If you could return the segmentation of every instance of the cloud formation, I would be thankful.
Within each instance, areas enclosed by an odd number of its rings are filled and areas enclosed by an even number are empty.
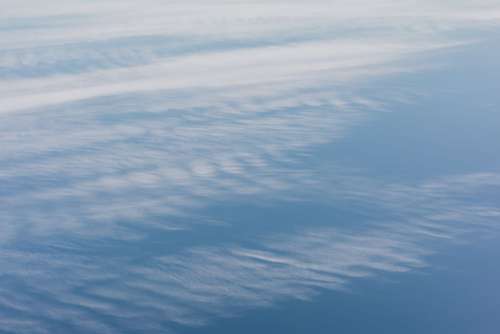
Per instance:
[[[54,249],[41,250],[36,252],[13,248],[4,249],[0,262],[2,269],[1,284],[3,288],[0,307],[15,316],[16,321],[5,321],[3,328],[21,333],[32,332],[33,326],[43,333],[51,331],[50,323],[57,329],[68,328],[77,333],[94,331],[114,333],[134,329],[138,331],[165,331],[177,325],[199,326],[220,317],[233,316],[251,308],[268,306],[290,299],[310,299],[321,289],[339,290],[349,288],[349,283],[354,279],[373,277],[389,272],[404,272],[427,267],[427,258],[433,251],[431,240],[449,241],[464,240],[468,233],[483,229],[487,231],[498,230],[500,211],[494,199],[500,190],[500,176],[492,174],[476,174],[459,176],[427,183],[415,187],[396,185],[390,186],[381,191],[379,186],[363,189],[363,197],[372,196],[370,203],[390,212],[381,215],[372,214],[373,223],[361,231],[332,227],[302,229],[292,234],[265,235],[252,246],[226,245],[190,248],[172,253],[159,250],[152,254],[138,252],[128,256],[120,252],[101,256],[79,251],[78,244],[65,243],[53,245]],[[490,198],[490,204],[471,205],[468,199],[470,195]],[[125,247],[134,247],[132,243]]]
[[[223,1],[61,1],[5,0],[0,15],[0,279],[0,329],[6,332],[25,333],[81,332],[116,333],[128,330],[165,332],[178,325],[198,325],[256,307],[269,306],[290,298],[309,299],[320,289],[345,289],[353,279],[422,268],[433,249],[424,240],[459,240],[463,232],[494,228],[500,213],[494,200],[481,198],[480,204],[469,205],[478,193],[498,192],[500,177],[497,173],[461,175],[419,185],[385,185],[358,176],[322,175],[299,161],[315,147],[343,136],[369,113],[384,109],[392,99],[411,99],[412,92],[386,91],[366,95],[360,88],[371,80],[425,68],[421,57],[470,44],[472,39],[458,38],[466,29],[491,30],[499,26],[500,8],[495,1],[466,2],[396,1]],[[146,253],[137,251],[139,243],[159,230],[197,229],[196,219],[177,221],[171,217],[193,217],[199,209],[230,199],[289,198],[310,193],[321,193],[326,203],[341,199],[377,207],[385,214],[361,231],[325,226],[281,234],[263,235],[251,245],[215,244]]]

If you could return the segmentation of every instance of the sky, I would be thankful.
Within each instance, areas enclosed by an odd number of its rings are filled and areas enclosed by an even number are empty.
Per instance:
[[[495,1],[346,1],[201,1],[115,1],[3,0],[0,15],[0,322],[0,333],[173,333],[292,332],[277,325],[298,312],[296,332],[399,333],[396,295],[411,315],[404,332],[498,333],[500,325],[493,312],[500,303],[500,291],[494,282],[500,273],[489,265],[498,252],[500,213],[500,161],[498,77],[500,73],[500,4]],[[412,299],[413,288],[441,311],[422,317],[427,308]],[[364,309],[359,328],[354,330],[346,309]],[[423,276],[443,294],[439,301],[419,278]],[[469,288],[485,294],[480,303],[466,292]],[[370,322],[382,311],[394,320]]]

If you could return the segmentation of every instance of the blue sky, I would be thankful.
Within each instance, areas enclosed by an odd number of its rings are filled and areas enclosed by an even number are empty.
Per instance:
[[[6,1],[0,17],[0,333],[96,333],[175,332],[217,324],[228,317],[244,318],[247,311],[281,307],[286,318],[287,303],[296,300],[313,302],[324,291],[347,291],[359,279],[380,280],[388,274],[420,272],[432,267],[432,254],[458,243],[473,244],[478,234],[495,235],[499,218],[500,167],[492,153],[499,147],[495,130],[499,101],[494,97],[495,79],[459,71],[483,61],[476,73],[498,73],[494,44],[498,39],[500,7],[495,1],[449,1],[436,4],[430,1],[206,1]],[[398,171],[389,169],[398,158],[417,162]],[[460,119],[468,131],[446,127]],[[469,51],[486,49],[488,61]],[[477,151],[465,147],[466,137],[478,145]]]

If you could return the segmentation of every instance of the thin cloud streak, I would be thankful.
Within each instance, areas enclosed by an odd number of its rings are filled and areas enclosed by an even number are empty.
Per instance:
[[[414,53],[446,47],[455,44],[420,43],[416,45],[412,43],[371,40],[366,41],[328,41],[310,44],[300,44],[283,47],[278,47],[231,51],[180,57],[167,62],[129,68],[94,72],[87,74],[61,76],[54,78],[30,79],[11,79],[0,90],[2,98],[0,113],[8,113],[13,111],[59,104],[105,96],[152,91],[160,91],[204,89],[227,94],[238,90],[242,96],[235,97],[237,101],[254,97],[251,88],[257,86],[280,87],[279,90],[313,88],[324,84],[345,83],[357,79],[364,79],[374,70],[379,76],[384,70],[383,65],[397,60]],[[389,66],[387,72],[392,73]],[[283,64],[282,59],[288,60]]]

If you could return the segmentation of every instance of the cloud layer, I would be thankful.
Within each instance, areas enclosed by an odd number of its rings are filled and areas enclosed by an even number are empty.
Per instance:
[[[149,331],[165,331],[179,325],[199,326],[217,318],[233,316],[251,308],[269,306],[287,299],[310,299],[321,289],[347,289],[351,280],[376,276],[389,272],[404,272],[426,267],[428,257],[433,251],[432,244],[462,240],[469,234],[482,229],[487,232],[498,231],[500,211],[495,199],[500,191],[500,176],[492,174],[472,174],[430,182],[415,187],[395,185],[382,188],[377,185],[362,189],[362,196],[383,211],[382,215],[372,214],[373,223],[360,231],[331,227],[302,229],[292,234],[266,235],[252,246],[225,245],[189,248],[175,253],[158,250],[153,254],[138,252],[127,256],[131,243],[120,251],[103,256],[80,251],[78,243],[64,242],[36,252],[13,248],[4,249],[0,262],[2,267],[0,307],[16,321],[4,320],[3,329],[20,333],[38,331],[43,334],[64,329],[74,332],[100,332],[119,333],[126,330]],[[482,205],[478,205],[469,198],[483,197]]]
[[[89,332],[120,333],[126,330],[164,332],[180,325],[196,326],[253,308],[268,306],[290,298],[309,299],[320,289],[345,289],[353,279],[422,268],[433,249],[425,241],[460,240],[462,233],[494,228],[500,213],[492,195],[499,192],[500,177],[497,173],[461,175],[419,185],[386,185],[346,173],[325,175],[299,162],[316,146],[333,142],[371,113],[386,108],[392,100],[410,100],[416,92],[377,90],[377,94],[365,94],[361,88],[375,79],[427,68],[422,58],[448,49],[467,47],[473,39],[460,37],[467,31],[491,31],[499,26],[500,6],[493,1],[468,2],[394,1],[211,1],[61,1],[3,0],[0,16],[0,286],[0,331],[20,333]],[[195,217],[198,209],[229,200],[293,199],[313,193],[322,195],[326,204],[343,199],[383,211],[364,230],[358,231],[330,226],[305,228],[287,234],[262,234],[252,245],[212,244],[146,253],[138,250],[143,240],[158,231],[197,230],[196,219],[177,220],[172,217]]]

